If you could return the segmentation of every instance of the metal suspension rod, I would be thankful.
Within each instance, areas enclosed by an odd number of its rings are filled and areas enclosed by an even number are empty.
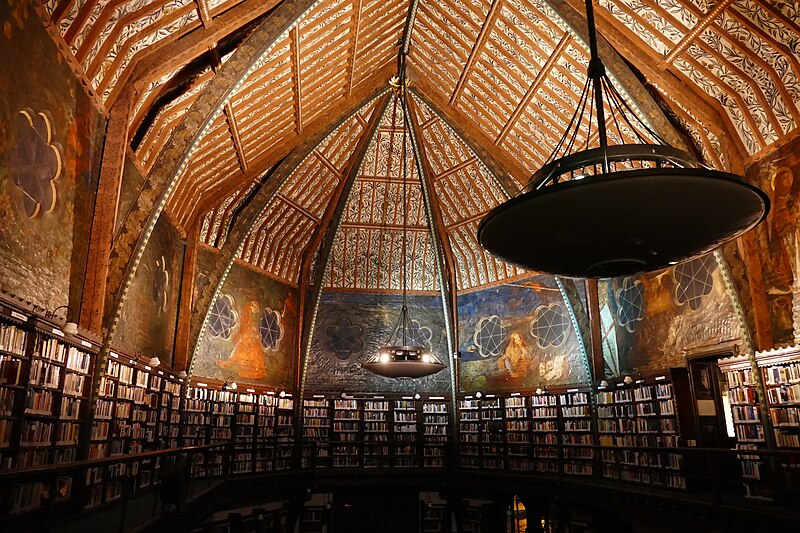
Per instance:
[[[603,104],[603,95],[602,80],[605,74],[605,69],[598,52],[594,13],[593,8],[593,0],[585,0],[586,8],[588,31],[590,50],[590,60],[588,70],[588,77],[593,80],[595,102],[598,125],[598,131],[600,147],[604,149],[607,147],[607,138],[604,109]],[[609,171],[607,162],[604,158],[603,165],[603,172],[606,173]]]

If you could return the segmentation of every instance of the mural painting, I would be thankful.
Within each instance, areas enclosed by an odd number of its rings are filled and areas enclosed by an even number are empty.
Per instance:
[[[598,281],[598,287],[605,374],[610,377],[626,374],[646,374],[673,367],[686,366],[686,353],[700,352],[717,344],[740,339],[739,322],[713,253],[656,273]]]
[[[787,345],[796,342],[793,325],[800,317],[793,317],[793,301],[800,297],[800,206],[796,203],[800,195],[800,140],[796,140],[778,149],[769,159],[753,165],[747,169],[748,180],[768,194],[771,201],[771,209],[766,221],[756,228],[771,320],[773,340],[776,346]]]
[[[4,21],[0,38],[0,78],[15,81],[0,86],[0,193],[0,288],[25,297],[47,309],[69,304],[72,318],[76,319],[79,311],[102,143],[104,119],[91,103],[44,29],[29,3],[0,4],[0,20]]]
[[[483,390],[514,390],[535,388],[542,385],[585,383],[588,379],[584,355],[570,318],[568,309],[553,277],[537,276],[529,279],[463,294],[458,296],[460,372],[461,389],[468,392]]]
[[[293,388],[295,363],[297,354],[298,300],[297,289],[271,279],[239,263],[235,263],[210,311],[209,319],[193,367],[193,375],[221,380],[230,380],[279,388]],[[212,252],[201,248],[198,258],[198,282],[202,282],[213,257]]]
[[[131,355],[139,353],[150,354],[154,353],[164,362],[171,362],[173,352],[183,266],[184,247],[176,230],[170,223],[166,217],[162,216],[158,220],[149,240],[129,290],[112,344],[117,349]]]
[[[327,291],[322,295],[312,340],[306,387],[310,391],[357,392],[422,392],[446,394],[450,392],[449,361],[443,307],[439,295],[408,295],[408,302],[410,315],[431,353],[448,367],[434,375],[409,381],[396,380],[375,375],[361,368],[361,364],[373,357],[379,347],[386,344],[398,320],[402,299],[400,295]]]

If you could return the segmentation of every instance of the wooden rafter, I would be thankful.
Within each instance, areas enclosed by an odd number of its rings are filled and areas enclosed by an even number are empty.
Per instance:
[[[500,145],[541,86],[544,81],[556,64],[566,48],[570,44],[571,38],[570,33],[565,33],[554,50],[533,81],[502,129],[493,144]]]
[[[295,130],[299,136],[302,132],[303,117],[302,114],[302,91],[301,78],[300,74],[301,70],[299,34],[296,26],[290,31],[290,47],[292,60],[291,64],[294,88],[293,87],[294,96]]]
[[[665,69],[672,64],[679,55],[683,53],[706,28],[731,4],[732,0],[719,0],[716,4],[689,32],[685,34],[678,44],[656,65],[659,69]]]
[[[352,90],[355,67],[356,56],[358,52],[359,39],[359,35],[361,27],[362,13],[362,0],[353,0],[353,10],[355,14],[355,18],[350,35],[350,50],[348,60],[349,64],[347,80],[347,95],[349,96]]]
[[[209,11],[207,1],[205,0],[195,0],[199,17],[201,20],[204,27],[207,28],[211,27],[213,24],[213,19]]]
[[[241,171],[245,174],[248,170],[248,164],[246,155],[242,145],[241,139],[239,133],[237,122],[231,105],[228,102],[223,108],[226,119]]]
[[[477,39],[473,45],[472,50],[464,67],[448,104],[452,105],[459,97],[474,67],[475,63],[482,52],[482,50],[494,27],[495,21],[500,10],[503,0],[492,0],[492,3],[484,21]]]
[[[181,220],[186,220],[188,225],[196,217],[212,208],[216,204],[240,188],[243,184],[258,181],[263,174],[278,161],[285,157],[308,139],[318,136],[321,129],[326,128],[334,118],[350,113],[353,108],[364,101],[384,84],[393,71],[392,65],[388,65],[383,70],[375,72],[372,76],[356,87],[350,97],[342,99],[329,108],[329,113],[319,117],[307,125],[302,136],[298,135],[293,131],[277,144],[251,161],[249,169],[247,173],[231,176],[224,180],[218,180],[214,188],[195,192],[200,196],[200,200],[195,208]]]

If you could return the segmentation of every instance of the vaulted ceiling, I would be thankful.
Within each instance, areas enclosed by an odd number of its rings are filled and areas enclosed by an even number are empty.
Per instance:
[[[109,113],[125,104],[129,154],[145,177],[171,157],[177,172],[167,178],[164,209],[187,234],[197,227],[203,243],[222,248],[244,206],[269,182],[276,168],[293,154],[298,162],[275,189],[235,252],[238,258],[290,285],[323,269],[323,286],[337,289],[398,290],[401,206],[399,161],[411,158],[410,147],[403,148],[402,109],[381,94],[396,69],[396,60],[410,8],[407,0],[48,0],[39,12],[99,108]],[[588,61],[583,0],[420,0],[415,16],[407,70],[413,82],[409,116],[421,166],[409,165],[411,192],[408,201],[412,289],[438,290],[437,257],[452,271],[456,290],[465,290],[519,276],[524,272],[490,257],[477,246],[476,229],[482,215],[519,189],[551,153],[577,105]],[[710,166],[741,172],[744,164],[794,133],[800,120],[800,14],[796,3],[761,0],[600,0],[595,3],[603,57],[613,79],[642,117],[674,142],[685,144]],[[261,32],[268,35],[267,46],[252,58],[247,43]],[[323,258],[318,256],[331,223],[338,229]],[[194,116],[203,127],[189,133],[179,127]],[[189,147],[186,152],[170,151],[180,142]]]

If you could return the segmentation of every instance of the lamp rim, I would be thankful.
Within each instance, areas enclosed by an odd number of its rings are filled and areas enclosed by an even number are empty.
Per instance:
[[[732,173],[711,169],[692,167],[664,168],[664,167],[622,170],[588,176],[584,179],[555,182],[550,185],[539,187],[510,199],[491,210],[480,223],[477,231],[478,241],[482,247],[505,261],[523,268],[543,273],[568,277],[605,278],[658,270],[706,253],[723,244],[747,232],[766,218],[770,209],[770,198],[761,190]],[[498,244],[501,235],[516,235],[525,229],[518,227],[508,229],[509,220],[503,216],[528,204],[527,209],[532,212],[541,213],[541,205],[560,193],[570,191],[574,194],[576,188],[583,187],[590,191],[610,186],[627,187],[621,182],[633,180],[641,187],[646,187],[650,180],[682,179],[684,188],[687,180],[697,185],[704,182],[726,187],[732,184],[742,195],[749,195],[756,205],[760,203],[760,213],[754,209],[746,224],[737,225],[732,232],[721,234],[704,249],[686,254],[673,254],[646,262],[632,257],[613,256],[608,264],[614,261],[629,261],[628,271],[611,276],[589,272],[590,268],[561,269],[544,268],[533,261],[526,262],[510,257],[508,245]],[[608,213],[608,219],[620,219],[625,217],[618,212]],[[677,206],[674,210],[677,216],[686,213]]]

